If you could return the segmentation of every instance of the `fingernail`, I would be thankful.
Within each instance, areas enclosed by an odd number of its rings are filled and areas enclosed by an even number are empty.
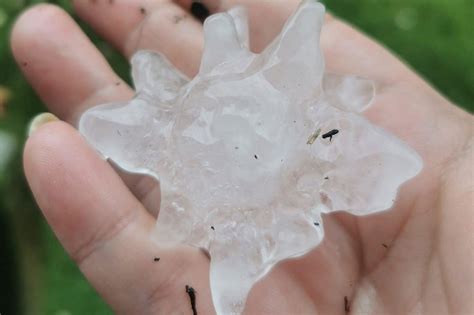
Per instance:
[[[28,128],[28,137],[30,136],[38,129],[42,126],[48,123],[60,120],[54,115],[50,113],[41,113],[34,117],[31,121]]]

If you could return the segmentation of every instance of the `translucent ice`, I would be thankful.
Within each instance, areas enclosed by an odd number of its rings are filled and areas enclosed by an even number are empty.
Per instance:
[[[368,122],[360,113],[371,102],[374,92],[371,82],[362,78],[325,73],[319,38],[324,16],[324,6],[314,1],[305,1],[288,21],[279,37],[260,55],[248,50],[248,29],[245,12],[239,9],[211,16],[204,24],[205,47],[199,74],[192,81],[179,72],[162,55],[149,51],[138,52],[132,59],[133,77],[137,93],[131,102],[109,104],[95,107],[84,114],[80,121],[80,132],[105,156],[128,172],[153,174],[160,181],[162,198],[155,234],[156,240],[163,245],[189,244],[207,250],[210,255],[210,282],[214,304],[218,314],[238,314],[242,312],[248,293],[253,285],[281,260],[302,255],[315,248],[322,240],[324,232],[320,214],[343,210],[360,216],[390,208],[400,185],[417,174],[423,165],[416,153],[400,140]]]

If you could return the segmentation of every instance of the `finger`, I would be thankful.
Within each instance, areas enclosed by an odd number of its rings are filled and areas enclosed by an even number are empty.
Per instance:
[[[11,44],[14,56],[28,80],[50,110],[60,118],[74,124],[82,112],[89,107],[98,103],[127,100],[133,95],[131,90],[113,71],[102,55],[94,46],[68,14],[56,6],[43,4],[34,7],[25,12],[17,21],[14,27],[11,38]]]
[[[321,35],[321,43],[327,67],[327,71],[336,73],[351,74],[375,80],[379,86],[383,85],[385,86],[402,81],[412,80],[418,78],[404,64],[389,51],[378,43],[373,40],[344,22],[336,18],[329,18],[323,27]]]
[[[81,115],[87,108],[103,103],[128,100],[133,96],[133,92],[113,71],[104,58],[84,34],[70,16],[58,7],[50,5],[40,5],[32,8],[24,13],[16,23],[12,33],[12,47],[15,58],[22,69],[26,77],[52,113],[75,125]],[[122,172],[124,180],[138,198],[144,202],[146,206],[156,214],[157,210],[156,202],[159,198],[159,188],[154,181],[145,180],[135,177],[129,177]]]
[[[101,160],[74,129],[61,122],[53,122],[43,126],[34,132],[27,142],[24,155],[25,172],[34,195],[47,220],[65,249],[78,264],[81,270],[96,289],[110,304],[117,313],[134,314],[154,314],[158,312],[165,314],[183,313],[188,312],[189,299],[185,291],[185,285],[192,285],[199,293],[199,308],[208,314],[212,309],[208,284],[208,259],[199,250],[189,248],[167,249],[158,247],[151,242],[150,234],[154,226],[154,221],[131,194],[115,172],[105,161]],[[161,257],[158,262],[153,261],[155,257]]]
[[[196,75],[199,67],[203,44],[202,25],[185,10],[177,4],[168,0],[152,0],[147,2],[132,0],[100,1],[90,1],[76,0],[74,3],[75,9],[79,16],[87,22],[107,40],[112,43],[128,57],[134,54],[137,50],[148,49],[161,52],[179,69],[190,76]]]

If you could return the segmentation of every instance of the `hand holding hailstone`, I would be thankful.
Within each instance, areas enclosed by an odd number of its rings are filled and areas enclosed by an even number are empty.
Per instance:
[[[218,314],[241,314],[251,287],[280,261],[306,254],[320,243],[325,234],[321,214],[342,210],[355,215],[365,215],[388,209],[393,205],[399,186],[419,173],[423,164],[418,154],[400,140],[368,121],[360,113],[368,107],[374,95],[373,83],[355,76],[326,73],[319,40],[324,17],[324,6],[314,1],[303,2],[284,27],[280,35],[260,54],[249,52],[247,14],[240,8],[211,16],[204,24],[205,46],[199,74],[191,80],[174,68],[162,55],[149,51],[139,51],[132,60],[136,97],[128,103],[114,103],[94,107],[82,115],[79,130],[99,152],[127,172],[150,174],[160,181],[161,203],[153,239],[162,246],[190,245],[205,249],[210,255],[210,282],[214,305]]]

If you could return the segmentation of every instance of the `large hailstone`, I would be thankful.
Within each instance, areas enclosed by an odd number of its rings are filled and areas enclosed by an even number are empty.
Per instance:
[[[137,93],[131,102],[107,104],[95,107],[85,113],[80,120],[80,130],[96,149],[128,172],[149,174],[159,179],[161,187],[161,206],[154,236],[161,245],[187,244],[205,249],[210,253],[210,282],[214,304],[218,314],[241,314],[251,287],[281,260],[302,255],[315,248],[323,240],[324,232],[320,214],[343,210],[360,216],[391,208],[400,184],[417,175],[423,164],[417,154],[403,142],[372,124],[359,114],[368,106],[374,94],[372,82],[353,76],[342,76],[325,73],[319,38],[324,16],[324,6],[314,1],[305,1],[288,21],[279,37],[260,55],[248,50],[248,28],[246,14],[240,8],[211,16],[204,24],[205,47],[199,74],[191,80],[174,68],[162,55],[149,51],[140,51],[132,58],[133,78]]]

